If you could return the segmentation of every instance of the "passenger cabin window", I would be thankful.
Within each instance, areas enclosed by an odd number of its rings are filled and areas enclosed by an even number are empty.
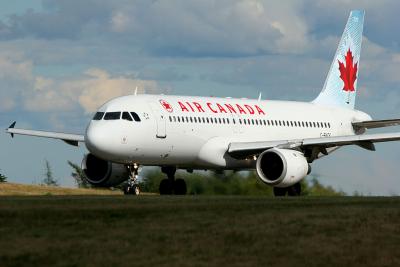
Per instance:
[[[141,120],[137,113],[133,112],[130,112],[130,113],[135,121],[138,122],[142,121]]]
[[[104,120],[119,120],[121,116],[121,112],[107,112],[104,117]]]
[[[132,121],[133,121],[133,120],[130,114],[128,113],[130,112],[123,112],[122,117],[123,120]]]
[[[101,120],[103,118],[104,114],[104,112],[98,112],[94,115],[93,120]]]

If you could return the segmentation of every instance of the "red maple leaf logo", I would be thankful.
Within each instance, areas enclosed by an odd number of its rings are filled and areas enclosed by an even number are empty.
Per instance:
[[[166,101],[164,100],[160,100],[161,105],[165,108],[164,109],[168,111],[168,112],[172,112],[173,110],[172,106]]]
[[[346,65],[345,65],[341,62],[338,60],[339,65],[340,77],[343,80],[344,84],[343,90],[348,92],[352,92],[356,89],[354,89],[354,84],[357,78],[357,67],[358,63],[353,64],[353,59],[354,59],[351,51],[350,47],[345,57]]]

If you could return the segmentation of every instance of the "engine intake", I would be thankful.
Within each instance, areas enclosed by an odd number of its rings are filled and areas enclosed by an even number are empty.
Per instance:
[[[88,182],[93,186],[102,187],[109,187],[118,185],[129,178],[129,174],[125,166],[121,164],[112,163],[99,158],[92,154],[88,154],[83,158],[82,165],[82,169],[87,177]]]
[[[302,153],[296,150],[282,149],[273,148],[265,151],[261,153],[257,160],[256,165],[256,170],[259,178],[265,183],[272,186],[281,187],[288,187],[295,184],[300,181],[309,173],[311,169],[306,159]]]

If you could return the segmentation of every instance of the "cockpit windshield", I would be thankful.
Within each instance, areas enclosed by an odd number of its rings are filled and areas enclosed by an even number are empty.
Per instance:
[[[105,112],[107,113],[101,112],[97,112],[94,117],[93,120],[122,120],[133,121],[140,122],[141,120],[138,114],[134,112],[129,112],[126,111],[122,112]],[[121,115],[122,113],[122,117]]]
[[[104,120],[119,120],[121,117],[121,112],[107,112],[104,117]]]
[[[137,113],[133,112],[131,112],[131,114],[133,118],[136,122],[140,122],[141,120]]]
[[[130,114],[128,113],[130,112],[123,112],[122,117],[123,120],[133,121],[133,120]]]
[[[94,115],[93,120],[101,120],[103,117],[105,113],[103,112],[98,112]]]

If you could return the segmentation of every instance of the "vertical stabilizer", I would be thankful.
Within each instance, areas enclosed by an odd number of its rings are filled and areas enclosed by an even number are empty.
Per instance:
[[[353,10],[350,14],[344,31],[342,36],[323,88],[320,94],[312,103],[333,106],[347,107],[353,109],[355,104],[355,100],[357,92],[357,86],[361,48],[364,17],[364,11],[358,10]]]

